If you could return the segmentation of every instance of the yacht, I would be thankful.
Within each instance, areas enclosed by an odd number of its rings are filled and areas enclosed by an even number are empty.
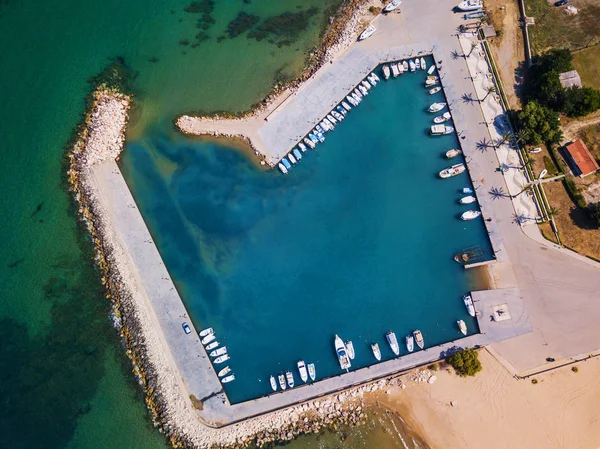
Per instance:
[[[469,196],[462,197],[459,201],[460,204],[469,204],[474,203],[476,202],[476,198],[473,196],[469,195]]]
[[[224,367],[226,368],[221,369],[218,373],[218,377],[222,377],[231,372],[231,368],[228,366]]]
[[[467,327],[464,321],[465,320],[458,320],[457,323],[459,329],[462,334],[466,336],[467,334]]]
[[[472,220],[477,218],[482,215],[480,211],[470,210],[465,212],[461,215],[461,220],[466,221]]]
[[[408,72],[409,70],[409,65],[407,61],[405,59],[402,63],[402,64],[404,71],[404,72]]]
[[[282,158],[281,162],[289,172],[290,168],[291,170],[291,164],[285,157],[283,158]]]
[[[270,384],[273,391],[277,391],[277,383],[275,378],[272,374],[270,377]]]
[[[377,343],[373,343],[372,345],[371,343],[371,348],[374,356],[379,362],[381,359],[381,352],[378,344]]]
[[[414,60],[410,59],[412,60],[409,60],[408,64],[411,72],[414,72],[416,70],[416,66]]]
[[[213,360],[214,365],[215,364],[219,364],[224,362],[230,359],[229,355],[227,354],[223,354],[225,355],[222,355]]]
[[[307,365],[308,369],[308,374],[312,381],[315,381],[316,377],[316,371],[314,363],[310,363]]]
[[[413,333],[415,341],[417,345],[420,349],[423,349],[424,347],[424,342],[422,334],[420,330],[415,330]]]
[[[278,377],[278,379],[279,385],[282,390],[286,390],[287,386],[285,381],[285,377],[283,374],[279,374]]]
[[[352,96],[348,95],[346,98],[352,105],[356,107],[358,104],[358,103]]]
[[[352,361],[355,357],[355,353],[352,341],[347,341],[345,344],[348,354],[349,357]]]
[[[341,368],[347,371],[351,366],[351,362],[349,357],[347,353],[347,350],[341,338],[336,334],[334,342],[336,352]]]
[[[453,158],[463,153],[462,152],[460,149],[450,149],[445,153],[445,157],[449,159]]]
[[[288,153],[287,158],[288,156],[288,158],[292,164],[296,164],[297,162],[297,161],[293,155],[292,153]]]
[[[462,11],[475,11],[482,8],[483,6],[482,1],[480,0],[467,0],[458,4],[457,8]]]
[[[346,103],[342,101],[341,105],[348,113],[351,109],[351,107]]]
[[[435,87],[429,90],[429,94],[432,95],[433,95],[437,93],[442,89],[440,88],[442,87],[439,86]]]
[[[450,112],[447,111],[441,115],[436,117],[433,119],[434,123],[438,124],[443,123],[451,119],[451,115]]]
[[[286,375],[286,377],[287,383],[290,388],[293,388],[294,386],[294,377],[292,372],[288,370],[285,375]]]
[[[408,352],[413,352],[414,350],[414,337],[411,335],[407,335],[405,339],[406,341],[406,345]]]
[[[475,313],[474,304],[471,295],[468,294],[463,296],[463,300],[466,308],[470,316],[475,317]]]
[[[300,151],[296,148],[294,148],[293,151],[292,151],[296,159],[299,161],[302,159],[302,155]]]
[[[206,346],[206,350],[209,351],[214,349],[218,347],[219,346],[219,342],[217,341],[213,341],[213,342],[209,344]]]
[[[209,355],[214,358],[222,355],[227,354],[227,350],[226,346],[224,346],[215,350],[211,351]]]
[[[439,176],[442,178],[449,178],[455,176],[464,172],[465,170],[465,166],[461,163],[454,165],[439,172]]]
[[[315,147],[315,143],[309,138],[306,138],[306,136],[303,140],[306,145],[312,149],[316,148]]]
[[[450,134],[455,131],[453,127],[441,124],[436,124],[438,125],[432,125],[430,129],[430,134],[433,135],[446,135]]]
[[[400,73],[399,72],[398,68],[396,64],[392,64],[391,69],[392,67],[392,73],[394,78],[398,77]]]
[[[421,69],[421,65],[420,60],[419,58],[415,58],[415,66],[416,70],[420,70]]]
[[[426,62],[424,57],[422,57],[421,56],[420,61],[421,70],[426,70],[427,66],[426,67]]]
[[[376,30],[375,26],[371,25],[369,25],[369,27],[364,30],[360,35],[358,39],[360,41],[364,40],[373,35],[373,34]]]
[[[428,107],[428,112],[433,113],[438,112],[445,108],[446,107],[446,103],[441,102],[437,102],[432,104],[431,104],[429,108]]]
[[[400,6],[402,0],[393,0],[392,2],[388,4],[384,7],[383,12],[390,12],[396,9]]]
[[[226,383],[230,382],[236,379],[234,373],[223,378],[222,381],[223,384]]]
[[[382,69],[383,71],[384,78],[385,80],[389,79],[390,75],[390,67],[387,65],[383,65]]]
[[[213,334],[214,332],[213,328],[208,328],[199,332],[199,336],[202,337],[204,337],[210,334]]]
[[[399,347],[395,333],[391,331],[390,331],[386,334],[386,338],[391,349],[394,353],[395,355],[399,355]]]
[[[306,365],[304,361],[298,361],[297,364],[298,370],[300,374],[301,380],[305,383],[306,383],[308,379],[308,375]]]
[[[206,345],[211,342],[215,340],[216,338],[217,337],[213,334],[209,334],[201,340],[201,343],[204,345]]]

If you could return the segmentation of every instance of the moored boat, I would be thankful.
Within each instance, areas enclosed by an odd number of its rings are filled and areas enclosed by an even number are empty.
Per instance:
[[[377,85],[377,81],[373,78],[372,74],[367,77],[367,78],[372,87],[375,87]]]
[[[302,381],[305,382],[308,380],[308,375],[306,366],[305,362],[301,360],[302,361],[298,361],[297,364],[298,370]]]
[[[235,375],[233,374],[227,376],[222,379],[222,383],[228,383],[234,380],[235,380]]]
[[[347,353],[347,350],[341,338],[336,334],[335,337],[334,344],[336,352],[339,362],[341,368],[347,370],[351,367],[351,362],[349,357]]]
[[[371,24],[361,33],[358,39],[360,41],[364,40],[373,35],[376,30],[375,26]]]
[[[358,103],[352,96],[349,95],[345,97],[352,105],[356,107],[358,104]]]
[[[215,340],[216,338],[217,337],[213,334],[209,334],[201,340],[201,343],[204,345],[206,345],[211,342]]]
[[[399,347],[395,333],[391,331],[390,331],[386,334],[386,338],[391,349],[395,355],[399,355]]]
[[[218,377],[222,377],[229,373],[231,370],[232,369],[228,366],[224,367],[226,368],[221,369],[218,373]]]
[[[298,147],[300,148],[302,152],[306,152],[307,150],[306,146],[302,143],[300,143],[302,142],[298,143]]]
[[[372,72],[371,75],[372,78],[375,82],[376,83],[380,81],[380,79],[376,73],[374,72]]]
[[[402,1],[403,0],[394,0],[388,4],[384,7],[383,12],[390,12],[398,8],[400,5]]]
[[[438,102],[431,104],[429,108],[428,107],[428,112],[433,113],[438,112],[446,107],[446,103],[441,102]]]
[[[480,211],[470,210],[469,210],[461,214],[461,220],[466,221],[472,220],[477,218],[482,215]]]
[[[425,58],[421,56],[420,61],[421,70],[426,70],[427,67]]]
[[[389,79],[390,75],[390,67],[387,65],[383,65],[382,69],[384,77],[385,80]]]
[[[338,112],[344,116],[348,114],[349,109],[347,111],[342,105],[346,102],[342,102],[342,104],[337,106],[336,109]],[[350,108],[349,106],[347,107]]]
[[[352,361],[355,357],[355,353],[352,341],[347,341],[345,344],[348,354],[349,357]]]
[[[407,61],[405,59],[403,62],[402,60],[402,64],[404,71],[404,72],[408,72],[409,68],[409,65]]]
[[[316,377],[316,371],[314,363],[309,363],[307,366],[309,375],[312,381],[315,381]]]
[[[445,135],[450,134],[454,131],[454,127],[448,126],[442,124],[438,124],[436,125],[432,125],[430,129],[430,134],[433,135]]]
[[[481,0],[467,0],[462,2],[457,5],[457,8],[462,11],[475,11],[482,8],[483,4],[482,4]]]
[[[432,67],[431,65],[427,71],[428,75],[432,75],[434,72],[436,67],[434,66],[436,65],[432,65]]]
[[[322,133],[318,133],[316,137],[317,137],[317,138],[320,143],[324,142],[325,138],[323,134]]]
[[[213,360],[214,365],[215,364],[219,364],[224,362],[230,359],[229,355],[227,354],[223,354],[225,355],[222,355]]]
[[[469,196],[462,197],[459,201],[460,204],[469,204],[474,203],[476,202],[476,198],[473,196],[469,195]]]
[[[421,69],[421,65],[420,60],[419,58],[415,58],[415,66],[416,70],[420,70]]]
[[[292,372],[288,370],[285,375],[286,375],[286,377],[287,383],[290,388],[293,388],[294,386],[294,377]]]
[[[285,157],[283,158],[282,158],[281,162],[285,167],[288,171],[290,170],[292,165],[291,164]]]
[[[296,164],[297,162],[296,158],[294,157],[292,153],[288,153],[287,158],[288,156],[288,158],[292,164]]]
[[[348,112],[351,110],[351,107],[345,102],[343,100],[341,104],[344,109]]]
[[[272,374],[270,377],[270,384],[273,391],[277,391],[277,384],[274,376]]]
[[[381,359],[381,352],[378,344],[377,343],[373,343],[372,345],[371,343],[371,348],[374,356],[379,362]]]
[[[322,122],[326,124],[330,131],[334,129],[334,125],[333,124],[328,118],[324,118]]]
[[[424,347],[424,340],[421,331],[417,329],[413,333],[414,338],[417,346],[421,349],[425,348]]]
[[[409,60],[408,64],[411,72],[414,72],[416,70],[416,66],[414,61],[413,60]]]
[[[442,89],[440,88],[442,87],[438,86],[436,87],[435,87],[429,90],[429,94],[432,95],[437,93]]]
[[[209,351],[214,349],[218,347],[220,343],[218,341],[214,341],[212,342],[206,346],[206,350]]]
[[[473,190],[472,189],[468,187],[464,187],[463,189],[462,187],[461,193],[466,194],[472,194],[473,192]]]
[[[283,374],[279,374],[278,377],[278,379],[279,385],[282,390],[286,390],[287,386],[286,384],[285,377]]]
[[[442,114],[443,115],[437,116],[433,119],[434,123],[438,124],[443,123],[451,119],[451,115],[450,112],[447,111]]]
[[[362,100],[362,96],[359,95],[353,92],[352,95],[352,99],[353,97],[356,103],[357,106]]]
[[[204,337],[210,334],[213,334],[214,332],[213,328],[208,328],[199,332],[199,336],[202,337]]]
[[[403,66],[401,62],[400,61],[397,65],[398,71],[400,75],[404,74],[405,71]]]
[[[316,148],[315,147],[315,144],[310,138],[306,137],[303,140],[306,145],[312,149]]]
[[[463,153],[462,152],[460,149],[450,149],[445,153],[445,157],[449,159],[453,158]]]
[[[352,92],[358,99],[359,101],[362,100],[363,95],[362,94],[359,88],[360,87],[356,87]]]
[[[339,123],[340,122],[344,120],[344,115],[340,114],[338,111],[332,110],[331,113]]]
[[[287,174],[288,172],[287,168],[285,167],[283,163],[280,162],[278,165],[279,170],[284,174]]]
[[[392,71],[392,73],[394,78],[398,77],[400,73],[399,72],[397,65],[393,64],[391,65]]]
[[[211,351],[209,355],[212,357],[216,357],[220,356],[224,354],[227,354],[227,350],[226,346],[221,347],[212,351]]]
[[[405,339],[408,352],[413,352],[414,350],[414,337],[411,335],[407,335]]]
[[[316,145],[317,142],[318,144],[318,140],[315,134],[309,133],[308,138],[309,136],[310,141],[311,141]]]
[[[299,161],[302,159],[302,155],[300,151],[296,148],[294,148],[292,152],[293,152],[294,157]]]
[[[449,178],[455,176],[464,172],[465,168],[464,164],[460,163],[459,163],[445,169],[439,172],[439,176],[442,178]]]
[[[464,321],[465,320],[458,320],[457,323],[459,329],[462,334],[466,336],[467,334],[467,327]]]
[[[369,95],[368,94],[368,92],[366,88],[361,84],[358,86],[359,90],[363,96]]]
[[[320,124],[317,124],[314,129],[313,132],[316,136],[316,133],[323,133],[324,131]]]
[[[337,124],[337,120],[335,119],[331,113],[329,115],[328,113],[326,117],[333,126],[335,126]]]

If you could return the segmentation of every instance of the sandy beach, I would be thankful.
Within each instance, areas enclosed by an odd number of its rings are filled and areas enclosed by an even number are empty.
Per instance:
[[[489,353],[484,350],[479,353],[484,370],[473,378],[462,378],[445,370],[436,371],[436,383],[405,381],[406,388],[394,387],[386,393],[377,393],[370,398],[402,415],[411,429],[421,435],[432,448],[487,448],[535,448],[554,449],[597,448],[600,444],[600,420],[597,407],[600,402],[600,358],[592,359],[576,364],[578,372],[573,372],[569,366],[536,377],[538,383],[534,384],[530,380],[517,380]]]

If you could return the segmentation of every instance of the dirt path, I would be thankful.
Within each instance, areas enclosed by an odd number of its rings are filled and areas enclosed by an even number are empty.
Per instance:
[[[575,140],[579,138],[579,131],[583,128],[600,123],[600,112],[597,112],[590,115],[584,119],[580,119],[568,122],[564,127],[562,127],[564,137],[563,141],[571,141]]]

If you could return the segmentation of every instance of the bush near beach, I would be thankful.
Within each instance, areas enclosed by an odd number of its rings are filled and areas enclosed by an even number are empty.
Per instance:
[[[455,370],[457,374],[463,377],[470,376],[474,376],[483,369],[478,357],[478,352],[471,348],[466,348],[459,350],[452,355],[446,358],[446,362],[450,364]]]

